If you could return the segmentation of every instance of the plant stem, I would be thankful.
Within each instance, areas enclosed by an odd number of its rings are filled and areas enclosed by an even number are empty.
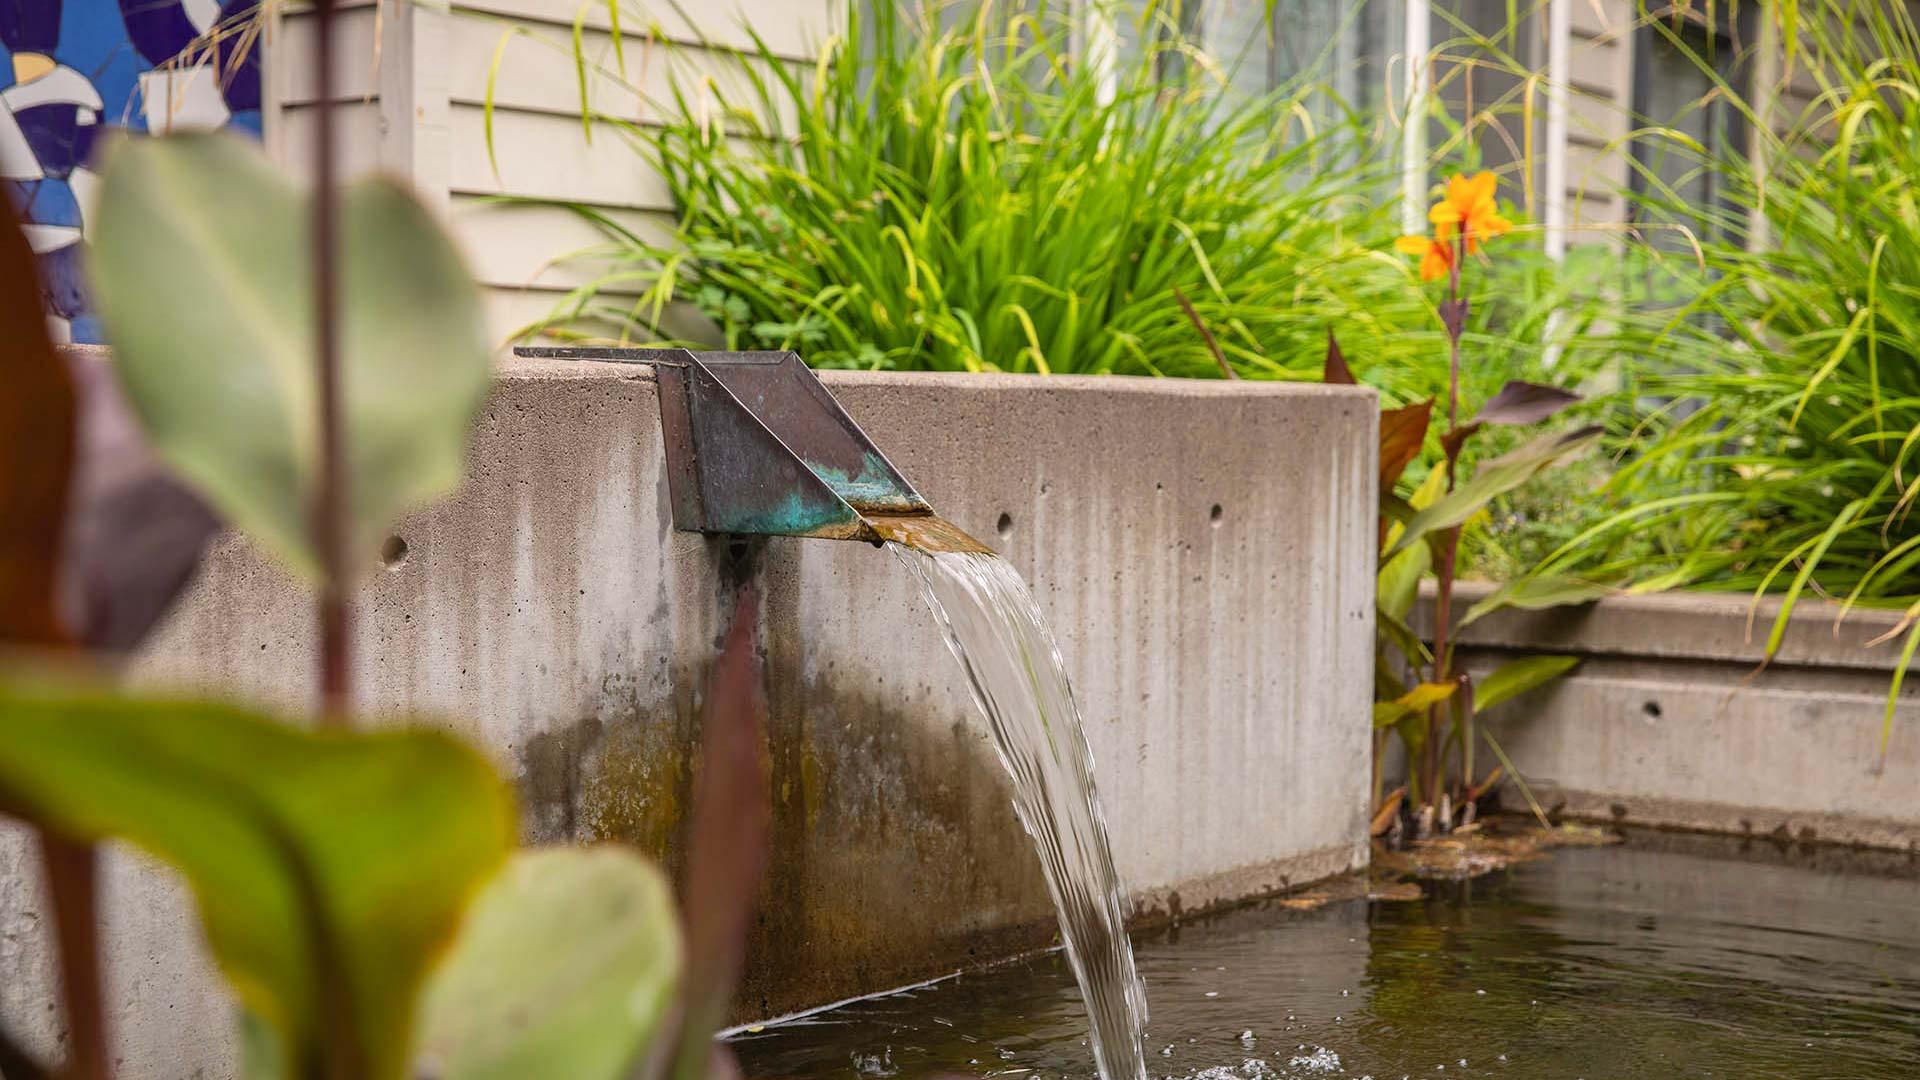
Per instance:
[[[346,726],[351,692],[349,665],[351,630],[347,598],[347,482],[341,418],[338,325],[338,245],[333,94],[333,29],[336,0],[315,0],[316,30],[313,57],[317,96],[312,230],[320,450],[319,480],[314,520],[322,577],[319,604],[321,706],[323,724]]]
[[[69,1059],[65,1075],[72,1080],[106,1080],[110,1076],[106,1024],[99,973],[96,848],[72,841],[42,830],[39,836],[55,918],[63,999],[69,1030]]]
[[[1448,421],[1448,434],[1452,435],[1457,427],[1460,374],[1460,338],[1465,316],[1457,310],[1462,298],[1462,265],[1467,252],[1463,225],[1462,232],[1456,243],[1456,249],[1449,266],[1450,301],[1455,310],[1455,315],[1447,324],[1450,351]],[[1447,456],[1448,470],[1448,491],[1453,490],[1455,454],[1450,451]]]
[[[1445,321],[1449,342],[1449,391],[1445,450],[1446,490],[1454,491],[1461,440],[1457,438],[1460,385],[1460,356],[1465,317],[1462,266],[1468,252],[1464,222],[1454,240],[1454,256],[1449,261],[1449,313]],[[1438,561],[1434,629],[1434,683],[1453,682],[1450,641],[1451,595],[1456,575],[1457,549],[1463,527],[1456,525],[1442,532],[1440,557]],[[1428,798],[1436,798],[1443,785],[1444,757],[1436,736],[1440,728],[1440,705],[1428,709],[1425,754]]]

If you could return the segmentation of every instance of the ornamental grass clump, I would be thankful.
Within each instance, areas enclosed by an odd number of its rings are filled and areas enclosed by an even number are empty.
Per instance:
[[[1780,597],[1777,615],[1759,626],[1769,659],[1778,651],[1797,601],[1811,594],[1842,602],[1834,633],[1846,634],[1845,612],[1866,605],[1902,609],[1903,616],[1885,644],[1901,651],[1886,703],[1883,752],[1905,670],[1920,639],[1920,457],[1920,202],[1920,34],[1904,7],[1875,0],[1803,0],[1779,32],[1789,74],[1744,96],[1728,85],[1715,90],[1757,131],[1755,151],[1710,155],[1676,137],[1668,150],[1718,174],[1725,195],[1712,205],[1693,205],[1649,174],[1641,213],[1683,223],[1698,241],[1697,254],[1673,259],[1667,270],[1689,302],[1664,326],[1637,344],[1627,397],[1642,410],[1606,493],[1620,509],[1573,535],[1543,560],[1532,577],[1626,581],[1643,590],[1683,585]],[[1817,88],[1805,108],[1789,111],[1789,80]],[[1679,50],[1689,46],[1662,21],[1653,24]]]
[[[1220,66],[1153,19],[1127,29],[1142,45],[1110,82],[1070,55],[1068,10],[854,3],[810,70],[800,70],[763,46],[726,79],[676,67],[662,125],[640,127],[587,111],[590,127],[623,126],[665,181],[677,211],[672,235],[656,242],[597,220],[609,242],[589,255],[615,267],[578,290],[537,330],[638,342],[675,340],[674,315],[697,307],[726,348],[797,349],[814,366],[1219,376],[1222,364],[1193,328],[1202,319],[1230,367],[1245,375],[1311,375],[1329,319],[1390,299],[1397,276],[1369,250],[1392,218],[1365,155],[1366,121],[1335,106],[1323,122],[1305,104],[1317,92],[1304,85],[1252,100],[1229,96]]]

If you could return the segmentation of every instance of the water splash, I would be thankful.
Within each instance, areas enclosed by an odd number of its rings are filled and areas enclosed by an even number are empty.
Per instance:
[[[1026,583],[1009,564],[989,552],[974,550],[929,551],[894,543],[889,545],[920,581],[949,646],[964,669],[979,709],[987,717],[999,756],[1013,778],[1015,810],[1036,847],[1058,914],[1065,949],[1088,1011],[1095,1062],[1103,1080],[1145,1080],[1148,1071],[1142,1042],[1148,1009],[1124,923],[1124,904],[1094,783],[1092,756],[1058,647]]]

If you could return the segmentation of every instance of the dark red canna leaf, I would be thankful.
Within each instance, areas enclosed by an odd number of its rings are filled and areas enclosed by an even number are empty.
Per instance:
[[[1545,419],[1582,400],[1579,394],[1557,387],[1511,379],[1493,398],[1485,402],[1474,418],[1474,424],[1525,425]]]
[[[1430,399],[1419,403],[1382,411],[1380,418],[1379,447],[1379,489],[1386,494],[1393,490],[1406,466],[1419,455],[1430,424],[1434,401]]]
[[[0,369],[5,385],[0,394],[0,644],[49,645],[63,640],[55,603],[55,585],[75,453],[75,391],[50,342],[33,253],[15,215],[7,211],[0,219],[0,336],[6,343]]]
[[[1323,373],[1323,383],[1331,385],[1356,385],[1357,381],[1346,361],[1331,329],[1328,333],[1328,344]]]

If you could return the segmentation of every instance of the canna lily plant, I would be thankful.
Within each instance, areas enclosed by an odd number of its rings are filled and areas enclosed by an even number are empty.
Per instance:
[[[1445,330],[1449,353],[1449,379],[1444,428],[1438,432],[1439,456],[1421,484],[1403,496],[1397,490],[1405,470],[1428,446],[1436,403],[1431,399],[1383,412],[1380,420],[1381,564],[1378,584],[1374,788],[1374,834],[1403,835],[1409,821],[1415,839],[1473,822],[1477,801],[1508,774],[1526,790],[1490,733],[1475,725],[1475,714],[1561,676],[1578,662],[1571,656],[1534,656],[1515,660],[1477,679],[1455,664],[1455,644],[1462,627],[1503,606],[1540,607],[1595,598],[1606,590],[1584,582],[1527,578],[1523,586],[1504,586],[1455,620],[1453,599],[1461,532],[1494,499],[1525,484],[1536,473],[1598,441],[1599,426],[1544,434],[1508,453],[1481,463],[1467,475],[1461,455],[1471,439],[1488,425],[1525,426],[1545,420],[1581,399],[1578,394],[1556,387],[1513,379],[1463,422],[1461,395],[1462,338],[1470,310],[1466,271],[1474,259],[1486,260],[1488,243],[1510,232],[1513,224],[1499,211],[1496,176],[1486,171],[1474,176],[1454,175],[1430,213],[1431,233],[1398,239],[1396,249],[1417,258],[1422,285],[1445,280],[1445,298],[1432,308]],[[1383,796],[1382,759],[1389,736],[1397,736],[1406,750],[1406,786]],[[1431,643],[1412,630],[1406,621],[1425,578],[1434,581]],[[1325,372],[1326,382],[1355,382],[1336,342],[1330,340]],[[1475,742],[1484,740],[1500,763],[1481,776],[1475,769]]]

